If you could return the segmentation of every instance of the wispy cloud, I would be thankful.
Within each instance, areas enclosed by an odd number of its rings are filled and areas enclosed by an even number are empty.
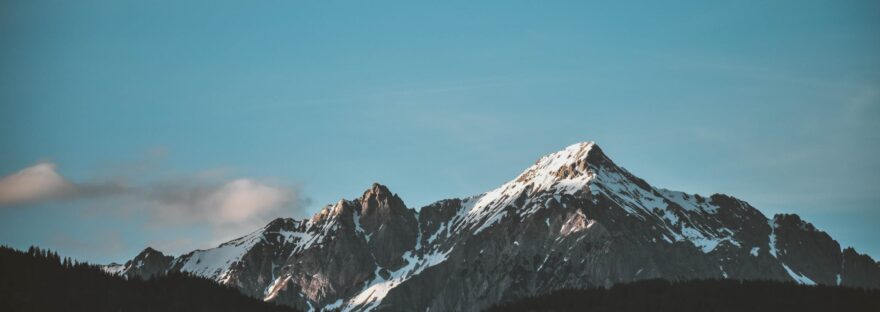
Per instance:
[[[211,228],[215,243],[230,239],[264,225],[267,221],[277,217],[294,215],[302,212],[308,200],[303,197],[297,187],[248,178],[238,178],[230,180],[206,181],[202,179],[189,179],[161,182],[153,185],[137,195],[144,201],[143,205],[148,210],[152,218],[150,226],[155,227],[196,224],[206,225]]]
[[[156,185],[148,190],[147,198],[156,203],[158,216],[162,219],[172,220],[181,222],[200,221],[207,221],[218,224],[224,224],[245,222],[254,217],[271,214],[298,196],[294,190],[267,184],[246,178],[240,178],[217,185],[167,182]]]
[[[302,212],[308,200],[301,195],[298,187],[268,180],[246,177],[226,178],[226,170],[210,170],[190,176],[160,179],[156,181],[139,183],[137,177],[127,176],[121,180],[136,182],[128,184],[109,182],[75,182],[61,175],[55,163],[43,162],[23,169],[0,179],[0,207],[27,209],[28,204],[52,201],[68,201],[85,198],[101,203],[102,201],[120,213],[103,214],[93,213],[85,216],[114,216],[118,218],[132,218],[146,215],[150,219],[143,224],[152,229],[165,229],[195,226],[208,229],[211,233],[211,243],[221,242],[255,229],[276,217],[295,215]],[[82,245],[60,239],[57,241],[73,248]],[[182,243],[170,244],[179,247]],[[186,245],[194,245],[190,240]]]
[[[74,183],[66,179],[56,171],[56,164],[48,162],[41,162],[0,179],[0,207],[9,205],[52,200],[113,195],[126,192],[125,187],[121,184],[109,182],[95,183]]]
[[[73,186],[55,171],[55,165],[51,163],[41,163],[25,168],[16,173],[0,179],[0,204],[10,204],[33,201],[37,201],[60,197],[72,192]]]

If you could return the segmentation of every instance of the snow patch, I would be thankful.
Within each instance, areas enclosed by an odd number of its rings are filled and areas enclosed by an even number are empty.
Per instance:
[[[716,213],[719,207],[711,204],[704,200],[701,202],[696,199],[698,195],[694,194],[689,194],[682,192],[665,189],[658,189],[658,192],[663,195],[663,197],[669,201],[674,203],[688,211],[693,212],[699,212],[701,211],[711,213]]]
[[[523,195],[529,196],[542,191],[550,191],[554,194],[572,194],[587,187],[593,178],[592,173],[582,168],[576,169],[579,174],[564,178],[558,177],[556,173],[564,167],[586,158],[594,143],[590,142],[574,144],[561,151],[543,157],[513,180],[497,188],[478,197],[473,205],[467,212],[467,223],[476,228],[473,234],[477,234],[502,220],[507,214],[505,207],[509,206]],[[532,203],[532,210],[536,210],[546,206],[539,203]],[[544,199],[544,203],[550,199]]]
[[[543,267],[546,263],[550,256],[549,253],[544,259],[540,265],[539,266],[537,270],[537,271],[541,271]]]
[[[195,275],[214,280],[222,284],[226,284],[231,277],[232,270],[231,267],[236,263],[257,243],[264,238],[262,234],[263,229],[261,229],[238,239],[222,244],[216,248],[205,250],[198,250],[191,253],[184,261],[181,271],[191,273]]]
[[[113,264],[101,266],[101,270],[111,275],[120,275],[124,273],[125,267],[123,264],[119,264],[113,263]]]
[[[776,244],[776,237],[775,233],[776,225],[774,220],[773,219],[769,219],[769,224],[771,228],[771,232],[768,237],[769,243],[769,252],[774,258],[778,258]]]
[[[790,268],[784,263],[781,263],[784,268],[787,272],[797,283],[805,285],[816,285],[816,283],[812,280],[804,275],[801,274],[794,271]]]
[[[265,291],[265,296],[263,300],[265,301],[269,301],[275,298],[280,292],[284,287],[291,277],[289,275],[284,277],[278,277],[269,285]]]
[[[338,299],[338,300],[331,304],[325,306],[322,310],[327,311],[332,311],[339,308],[343,305],[344,302],[343,299]]]
[[[447,225],[447,223],[443,223],[434,234],[433,234],[428,238],[427,243],[430,244],[434,242],[440,234],[441,233],[446,229]]]
[[[735,246],[742,246],[739,242],[730,237],[713,237],[705,234],[691,227],[684,227],[681,232],[681,234],[685,240],[689,241],[699,248],[705,253],[710,253],[722,242],[726,241]]]
[[[419,274],[425,269],[438,264],[446,260],[452,249],[445,252],[433,252],[420,258],[413,255],[411,251],[406,252],[403,257],[407,262],[407,265],[391,273],[388,279],[383,279],[378,273],[379,269],[374,273],[375,277],[362,291],[348,301],[342,311],[370,311],[376,308],[387,295],[389,291],[415,275]]]

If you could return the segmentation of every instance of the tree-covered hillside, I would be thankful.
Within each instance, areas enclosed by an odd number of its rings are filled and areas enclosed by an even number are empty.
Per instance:
[[[211,281],[182,274],[171,274],[147,280],[129,279],[109,275],[96,266],[84,263],[79,263],[60,257],[54,252],[32,248],[25,252],[0,246],[0,311],[267,311],[296,311],[290,308],[267,303],[246,296],[233,289]]]
[[[619,312],[634,311],[674,311],[678,312],[697,311],[845,311],[880,311],[880,290],[825,286],[807,286],[790,283],[766,281],[710,280],[698,280],[672,283],[664,280],[647,280],[626,284],[620,284],[608,289],[601,288],[576,290],[561,290],[546,295],[509,302],[489,309],[490,312],[561,311],[594,311],[598,312],[611,311]]]

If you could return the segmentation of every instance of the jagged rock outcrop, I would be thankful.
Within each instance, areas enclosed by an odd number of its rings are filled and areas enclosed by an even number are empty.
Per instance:
[[[842,255],[843,259],[842,277],[841,284],[854,287],[875,288],[880,288],[880,264],[874,261],[870,256],[858,253],[853,248],[849,247],[844,250]]]
[[[174,257],[165,255],[161,252],[149,247],[147,247],[131,260],[122,265],[118,264],[112,264],[104,267],[104,270],[110,273],[117,274],[130,278],[135,277],[143,279],[147,279],[156,276],[165,274],[169,269]]]
[[[418,237],[418,224],[415,211],[407,208],[404,203],[396,194],[392,194],[385,186],[375,183],[364,193],[359,201],[360,207],[360,224],[366,234],[370,249],[374,251],[374,257],[378,265],[389,270],[395,270],[406,264],[402,257],[405,252],[412,250],[416,246]]]
[[[476,311],[503,301],[550,292],[557,289],[603,286],[649,278],[677,280],[703,278],[762,279],[880,288],[880,268],[872,258],[841,247],[829,236],[794,215],[778,215],[770,219],[744,201],[718,193],[707,197],[654,187],[613,162],[599,147],[592,143],[580,143],[543,157],[513,180],[490,192],[465,198],[442,200],[416,210],[408,208],[400,197],[378,183],[373,185],[359,198],[328,205],[309,220],[277,219],[258,231],[208,250],[199,250],[175,258],[166,270],[191,272],[237,288],[249,295],[307,310],[322,309],[412,311]]]

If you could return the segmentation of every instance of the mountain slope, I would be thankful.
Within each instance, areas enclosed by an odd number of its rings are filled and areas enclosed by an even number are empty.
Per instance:
[[[880,287],[880,269],[873,260],[850,249],[842,252],[837,242],[794,215],[778,215],[770,219],[744,201],[720,193],[707,197],[654,187],[614,163],[594,142],[576,144],[542,158],[514,179],[489,192],[467,198],[442,200],[416,210],[407,208],[400,197],[376,183],[359,198],[328,205],[309,220],[277,219],[262,229],[209,250],[200,250],[176,257],[165,270],[189,272],[236,287],[248,295],[305,309],[392,310],[476,311],[503,301],[546,293],[565,288],[608,287],[617,283],[656,278],[675,280],[715,278],[744,279],[767,279],[815,284]]]

